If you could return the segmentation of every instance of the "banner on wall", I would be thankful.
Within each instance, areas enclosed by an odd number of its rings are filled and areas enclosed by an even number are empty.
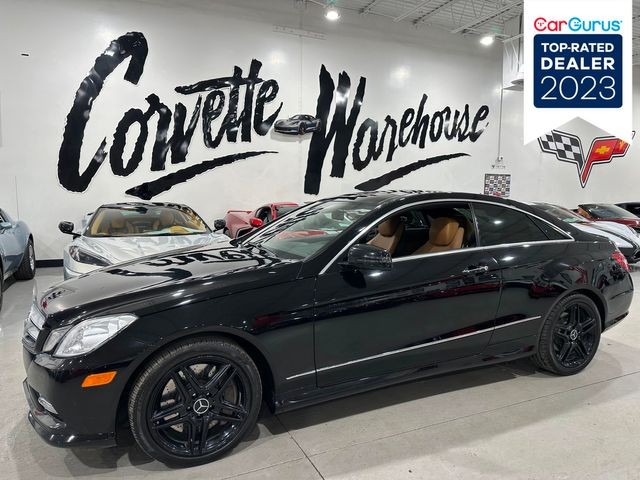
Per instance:
[[[527,0],[524,5],[525,73],[524,106],[524,140],[525,144],[578,117],[627,142],[632,140],[632,0]]]

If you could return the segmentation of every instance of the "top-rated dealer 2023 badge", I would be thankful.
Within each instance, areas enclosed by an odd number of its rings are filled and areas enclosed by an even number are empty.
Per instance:
[[[632,24],[631,16],[632,6],[631,0],[525,0],[525,57],[526,62],[525,95],[525,144],[576,117],[580,117],[613,135],[629,141],[632,133],[631,116],[631,46]]]

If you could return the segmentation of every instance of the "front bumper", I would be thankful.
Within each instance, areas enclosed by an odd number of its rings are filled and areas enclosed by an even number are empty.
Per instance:
[[[45,354],[33,354],[24,347],[23,356],[27,377],[22,384],[29,408],[28,418],[35,431],[49,444],[61,447],[91,446],[103,447],[114,446],[116,442],[115,429],[119,399],[126,379],[116,377],[113,383],[102,387],[82,388],[81,383],[88,371],[80,366],[67,360],[55,359]],[[54,412],[45,408],[42,403],[53,408]]]

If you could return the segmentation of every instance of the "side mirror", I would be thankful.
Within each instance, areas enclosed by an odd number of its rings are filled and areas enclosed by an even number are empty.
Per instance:
[[[214,231],[223,230],[225,227],[226,229],[226,221],[223,219],[216,219],[218,220],[214,220]]]
[[[251,217],[249,220],[249,224],[253,227],[255,228],[259,228],[263,226],[264,224],[263,220],[260,219],[255,217]]]
[[[348,252],[348,256],[347,265],[355,268],[359,270],[390,270],[392,267],[392,259],[390,253],[386,250],[372,245],[364,244],[356,244],[351,247]]]
[[[10,222],[0,222],[0,232],[4,232],[4,231],[12,228],[12,223]]]
[[[74,234],[74,223],[72,222],[67,221],[63,221],[59,223],[58,227],[61,232],[65,234],[75,235]]]

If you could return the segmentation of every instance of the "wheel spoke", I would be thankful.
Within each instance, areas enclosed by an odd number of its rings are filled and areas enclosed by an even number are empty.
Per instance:
[[[199,453],[201,454],[203,452],[206,445],[209,429],[209,422],[210,420],[209,415],[205,415],[201,418],[200,427]]]
[[[182,424],[187,425],[189,424],[189,420],[186,415],[180,415],[165,421],[161,419],[156,421],[151,424],[152,428],[159,430],[165,429],[177,425]]]
[[[244,416],[240,418],[239,418],[221,413],[213,413],[212,416],[213,419],[221,421],[225,421],[235,423],[240,423],[244,421]]]
[[[157,412],[152,415],[151,421],[154,422],[165,418],[176,413],[181,413],[179,414],[184,415],[184,406],[181,402],[170,407],[163,410]]]
[[[563,345],[559,353],[558,354],[558,359],[562,362],[564,362],[566,358],[571,352],[573,348],[572,347],[572,343],[568,341],[566,341]]]
[[[190,367],[186,366],[179,367],[179,371],[182,375],[187,383],[186,387],[190,390],[192,394],[195,393],[195,394],[202,393],[202,387]]]
[[[582,340],[583,339],[578,339],[576,343],[576,349],[585,360],[588,356],[588,352],[587,349]]]
[[[236,372],[235,368],[231,364],[226,364],[219,367],[218,370],[205,386],[205,389],[213,394],[219,394],[225,390],[234,376]]]
[[[595,326],[596,324],[596,319],[590,316],[585,316],[582,321],[581,323],[581,327],[583,332],[588,332],[592,330]]]
[[[188,401],[190,397],[189,393],[185,385],[183,380],[180,375],[176,372],[172,372],[170,376],[171,379],[175,385],[176,388],[179,393],[182,400],[184,402]]]
[[[234,405],[224,400],[220,403],[224,410],[228,410],[237,415],[239,419],[244,419],[247,413],[243,406],[239,405]]]
[[[565,340],[569,341],[570,339],[570,329],[563,327],[556,327],[556,335]]]
[[[579,320],[579,314],[580,316],[579,310],[577,305],[573,305],[570,307],[569,316],[569,323],[571,326],[571,328],[575,328],[578,324]]]

